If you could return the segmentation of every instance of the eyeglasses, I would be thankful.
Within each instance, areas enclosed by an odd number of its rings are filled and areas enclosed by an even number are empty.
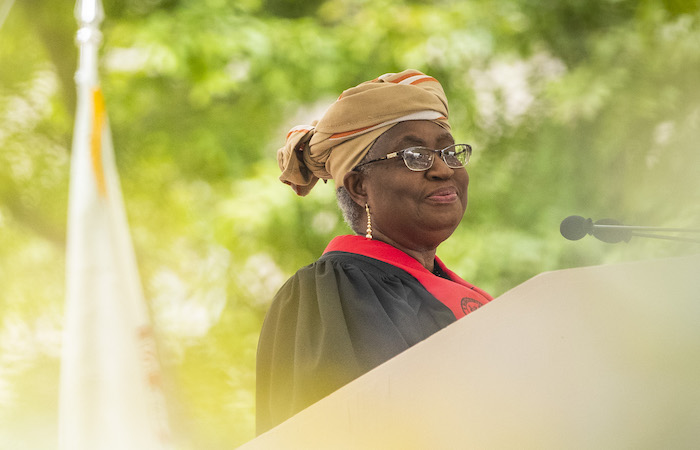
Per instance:
[[[398,157],[402,158],[407,168],[413,171],[424,171],[431,168],[435,159],[435,155],[439,153],[441,158],[448,167],[455,169],[465,167],[469,161],[472,151],[471,145],[465,144],[455,144],[440,150],[435,150],[424,147],[412,147],[396,152],[390,153],[383,157],[359,164],[356,168],[372,163]]]

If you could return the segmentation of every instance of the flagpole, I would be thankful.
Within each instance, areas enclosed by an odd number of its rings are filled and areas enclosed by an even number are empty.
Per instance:
[[[104,18],[104,12],[102,4],[100,0],[78,0],[75,7],[75,17],[79,26],[76,36],[76,40],[79,50],[79,63],[75,78],[76,84],[79,91],[82,89],[89,89],[96,85],[98,81],[97,62],[98,50],[102,40],[102,34],[99,27]]]

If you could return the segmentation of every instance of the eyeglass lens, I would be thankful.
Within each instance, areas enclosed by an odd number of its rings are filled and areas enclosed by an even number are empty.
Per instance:
[[[436,152],[431,149],[420,147],[405,149],[402,156],[408,168],[412,170],[427,170],[432,166]],[[469,157],[469,148],[465,145],[455,145],[443,150],[441,154],[443,161],[451,168],[461,168],[467,164]]]

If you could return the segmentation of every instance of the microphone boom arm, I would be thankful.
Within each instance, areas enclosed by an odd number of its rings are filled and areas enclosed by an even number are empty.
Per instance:
[[[666,228],[643,226],[630,226],[624,225],[602,224],[594,223],[594,228],[624,229],[635,231],[637,230],[646,231],[671,232],[681,232],[696,233],[700,233],[700,228]]]
[[[660,235],[645,233],[640,233],[632,232],[632,236],[644,237],[651,238],[671,240],[678,241],[696,243],[700,243],[700,239],[694,239],[685,237],[675,236]]]
[[[649,232],[695,233],[700,233],[700,228],[669,228],[642,226],[633,226],[623,225],[613,219],[601,219],[595,222],[588,218],[587,219],[580,216],[569,216],[561,222],[560,229],[562,236],[570,240],[579,240],[587,235],[591,235],[604,242],[610,243],[627,242],[634,236],[662,239],[695,243],[700,243],[700,239],[676,236],[654,234]]]

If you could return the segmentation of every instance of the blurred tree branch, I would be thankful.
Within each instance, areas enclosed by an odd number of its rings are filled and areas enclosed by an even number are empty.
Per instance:
[[[36,35],[40,37],[50,61],[53,66],[60,81],[62,96],[67,110],[73,116],[76,105],[76,94],[74,76],[77,69],[77,48],[74,44],[77,26],[73,13],[73,8],[70,2],[50,0],[23,0],[16,3],[15,7],[20,7],[24,14],[26,23],[30,24]]]

